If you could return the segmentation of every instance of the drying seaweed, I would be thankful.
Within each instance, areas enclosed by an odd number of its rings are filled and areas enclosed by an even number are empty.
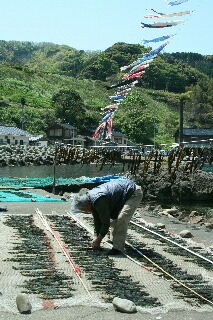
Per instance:
[[[17,263],[13,268],[20,271],[21,275],[28,277],[24,282],[24,288],[23,292],[36,294],[41,298],[45,299],[68,298],[72,296],[72,291],[74,291],[74,285],[72,277],[68,277],[63,273],[56,269],[52,250],[50,242],[43,230],[34,225],[33,216],[9,216],[6,221],[5,224],[15,229],[17,235],[20,240],[20,243],[14,245],[13,251],[10,253],[14,256],[8,259],[9,260]]]
[[[59,231],[63,238],[71,253],[72,250],[72,256],[77,264],[84,272],[87,279],[91,281],[93,290],[100,291],[105,302],[111,302],[114,297],[118,296],[121,298],[128,299],[140,306],[158,306],[159,304],[156,298],[152,298],[145,290],[141,283],[136,282],[132,280],[131,276],[122,275],[122,270],[115,267],[114,261],[103,252],[95,252],[88,247],[88,243],[92,240],[85,229],[79,227],[66,216],[54,216],[56,215],[49,217],[54,225],[54,229]]]
[[[181,256],[185,257],[185,261],[189,260],[187,261],[193,262],[207,270],[212,270],[212,263],[210,263],[204,259],[202,259],[202,256],[207,259],[208,259],[213,262],[213,255],[209,252],[210,253],[206,252],[201,248],[197,247],[188,247],[189,250],[198,254],[199,255],[194,255],[188,251],[184,249],[186,247],[186,243],[184,239],[175,237],[168,233],[165,233],[164,230],[157,230],[158,234],[163,235],[166,239],[164,239],[160,237],[158,237],[154,234],[144,229],[143,230],[143,234],[147,235],[150,239],[157,239],[160,241],[157,245],[161,245],[164,247],[164,251],[166,251],[172,254]],[[131,229],[140,233],[141,231],[140,227],[131,224],[130,227]],[[177,246],[171,242],[168,242],[167,239],[173,241],[183,247]],[[156,231],[156,229],[153,229],[150,225],[145,228]],[[200,255],[201,257],[197,256]]]
[[[128,236],[129,243],[142,253],[144,257],[142,257],[139,253],[135,252],[133,257],[140,262],[144,261],[145,257],[151,260],[157,265],[165,271],[165,272],[155,266],[154,270],[158,271],[159,275],[167,280],[171,280],[169,274],[185,285],[192,290],[193,290],[206,299],[213,302],[213,288],[207,281],[203,279],[202,275],[193,275],[183,270],[178,266],[171,260],[160,254],[153,248],[146,247],[146,244],[138,240],[138,237]],[[182,299],[191,298],[188,302],[190,303],[194,303],[194,299],[198,299],[200,303],[206,303],[205,301],[183,286],[176,282],[172,282],[171,287],[178,293],[177,297]],[[154,235],[149,233],[148,236],[153,239],[160,241],[162,240]],[[153,267],[151,261],[146,260],[146,267]],[[133,255],[132,248],[127,248],[127,253]],[[130,226],[136,231],[141,232],[141,228]],[[179,255],[180,248],[176,247],[175,255]],[[145,229],[142,235],[146,234]],[[168,245],[168,243],[165,244]]]

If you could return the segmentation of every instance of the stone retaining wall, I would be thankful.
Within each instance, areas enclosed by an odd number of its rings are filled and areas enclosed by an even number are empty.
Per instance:
[[[16,145],[18,146],[3,145],[1,146],[0,147],[0,165],[1,167],[8,166],[17,166],[40,165],[52,165],[54,162],[55,147],[53,146],[46,147],[30,146]]]

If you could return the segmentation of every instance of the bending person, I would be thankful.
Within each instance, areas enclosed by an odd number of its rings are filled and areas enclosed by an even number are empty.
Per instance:
[[[92,243],[93,250],[100,250],[100,246],[101,242],[108,232],[111,224],[110,236],[110,240],[112,240],[113,248],[107,254],[116,255],[122,253],[124,250],[128,226],[129,222],[142,199],[143,195],[141,187],[137,185],[133,180],[127,179],[120,179],[108,182],[101,185],[90,190],[86,189],[82,189],[74,198],[74,204],[75,208],[87,213],[91,212],[94,219],[95,237]]]

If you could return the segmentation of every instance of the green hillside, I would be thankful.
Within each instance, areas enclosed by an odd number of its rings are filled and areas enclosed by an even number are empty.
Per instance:
[[[24,129],[35,134],[44,133],[48,126],[57,121],[67,122],[79,128],[80,133],[84,133],[85,129],[95,129],[103,115],[99,109],[113,102],[108,97],[115,93],[115,89],[107,90],[111,84],[120,81],[123,73],[120,72],[120,67],[127,65],[150,50],[140,45],[120,43],[115,44],[103,52],[88,52],[81,50],[77,50],[68,46],[62,46],[49,43],[34,44],[30,42],[0,41],[0,105],[1,111],[0,122],[5,125],[15,125],[20,127],[23,122]],[[156,141],[161,143],[173,141],[173,135],[178,127],[178,116],[180,103],[184,104],[184,127],[213,127],[213,99],[212,95],[213,89],[212,71],[213,61],[212,56],[204,56],[193,53],[188,54],[182,53],[174,54],[161,54],[152,62],[146,72],[119,108],[114,117],[114,129],[124,132],[134,141],[140,143],[153,143],[153,130],[156,130]]]

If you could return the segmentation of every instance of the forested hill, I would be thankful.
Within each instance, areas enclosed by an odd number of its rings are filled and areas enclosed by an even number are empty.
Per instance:
[[[9,41],[0,41],[0,105],[1,111],[0,122],[6,125],[19,125],[23,119],[25,128],[36,133],[44,133],[47,127],[54,121],[66,121],[80,128],[82,132],[90,126],[93,130],[101,119],[100,108],[110,104],[109,95],[113,94],[115,90],[107,90],[107,87],[121,79],[120,67],[131,63],[152,49],[136,44],[117,43],[102,52],[98,52],[78,50],[65,45],[58,45],[50,43],[40,43]],[[213,126],[213,100],[212,96],[213,82],[213,56],[205,56],[195,53],[183,53],[161,54],[154,60],[130,95],[126,97],[124,102],[117,112],[114,121],[115,129],[125,132],[136,142],[152,142],[153,136],[153,121],[157,127],[157,139],[161,142],[172,138],[174,132],[178,126],[178,111],[180,103],[184,103],[185,109],[184,126],[209,127]],[[25,105],[25,120],[21,113]],[[170,119],[169,125],[165,125],[166,119]],[[141,129],[137,128],[137,123],[141,123]]]
[[[51,72],[75,77],[105,80],[113,74],[118,73],[121,66],[129,64],[143,54],[151,50],[152,49],[136,44],[116,43],[111,47],[102,52],[98,51],[88,51],[78,50],[65,45],[59,45],[51,43],[40,43],[9,41],[4,41],[0,40],[0,62],[8,62],[15,63],[20,66],[27,66],[33,70],[41,70],[45,72]],[[188,68],[192,67],[205,74],[210,77],[213,77],[213,55],[205,56],[196,53],[192,53],[176,52],[178,53],[166,54],[161,55],[165,63],[173,64],[178,63],[186,64]]]

